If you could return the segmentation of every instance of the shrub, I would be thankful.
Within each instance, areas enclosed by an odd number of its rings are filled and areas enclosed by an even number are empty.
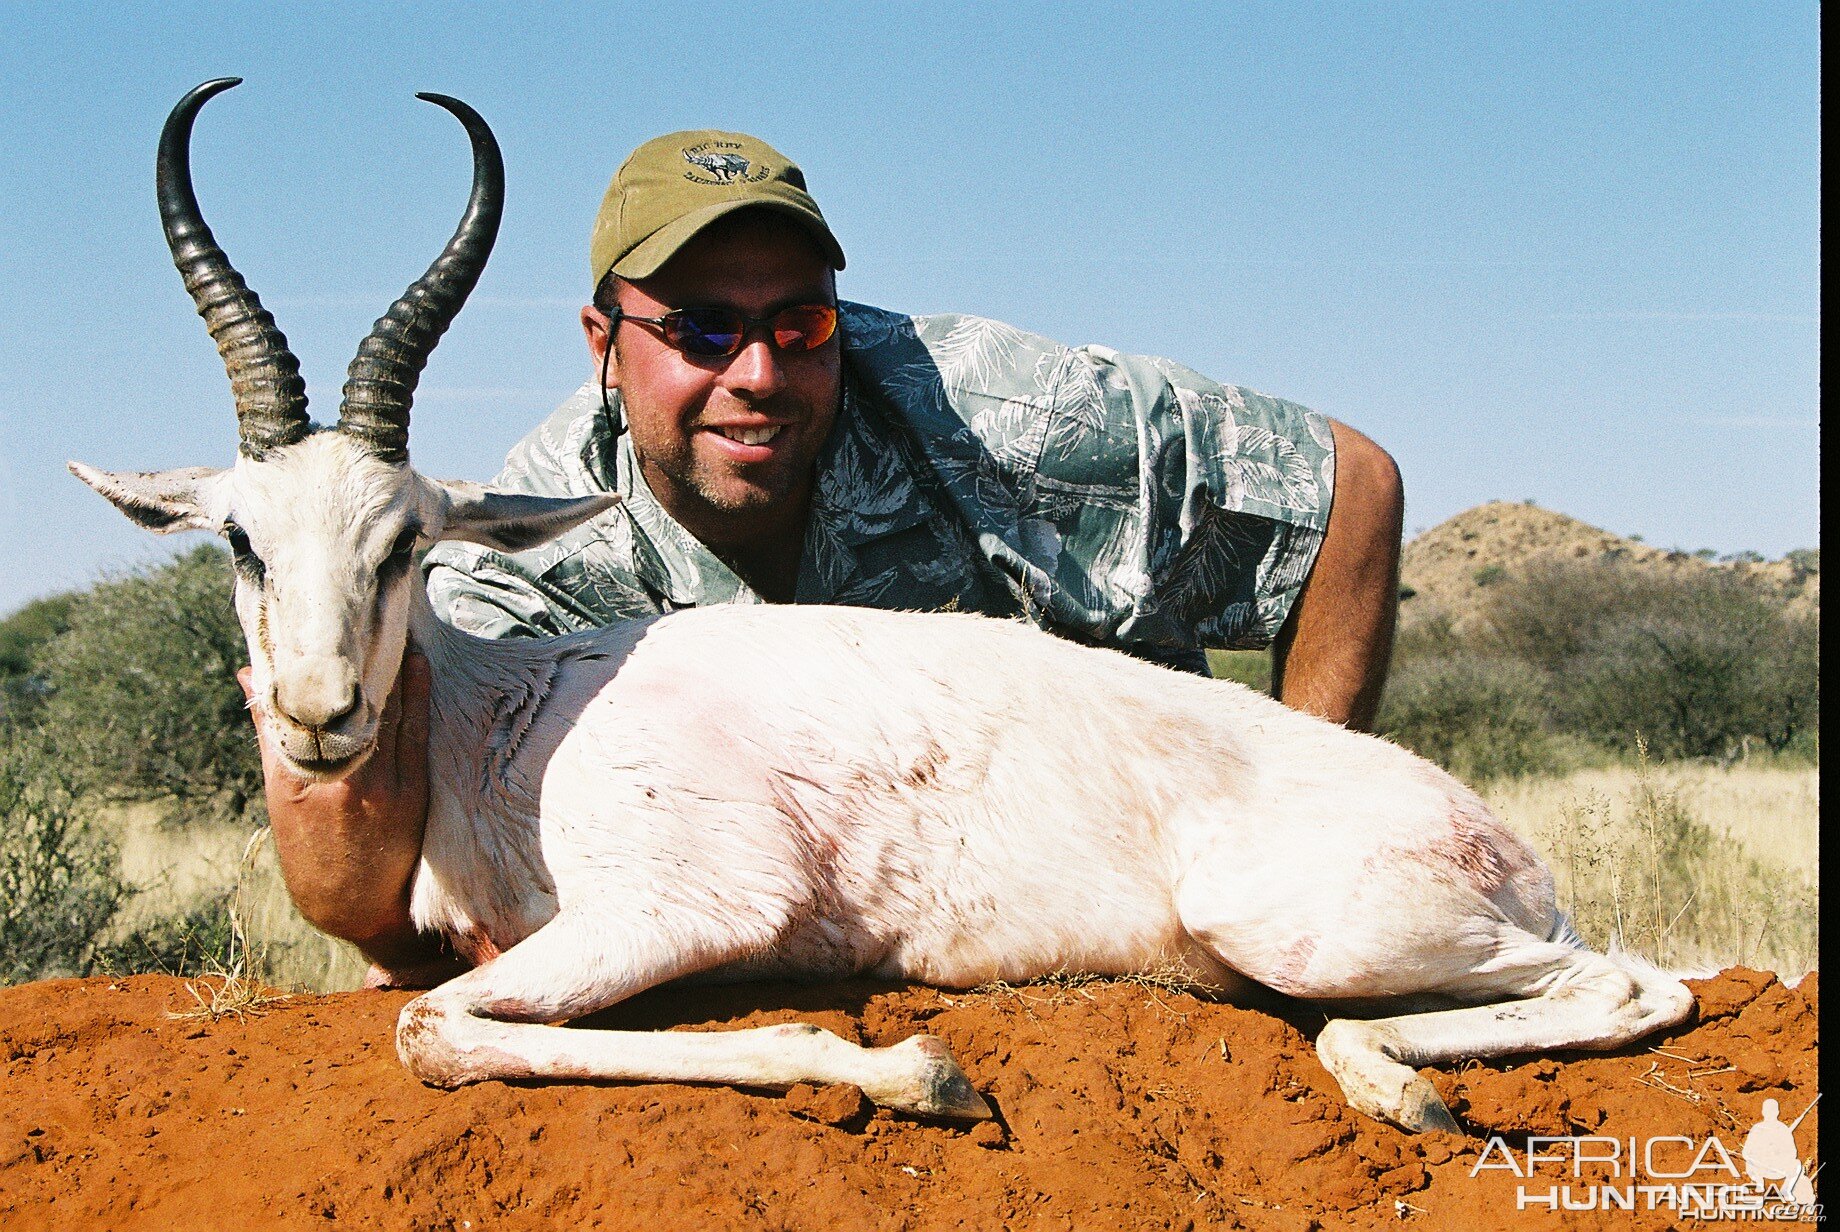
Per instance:
[[[1261,692],[1269,692],[1272,678],[1272,661],[1269,652],[1242,650],[1209,650],[1206,655],[1209,671],[1214,678],[1232,680]]]
[[[114,917],[126,896],[112,844],[81,815],[67,775],[62,770],[62,752],[48,747],[37,732],[0,728],[0,985],[89,971],[96,937]]]
[[[226,890],[189,909],[142,923],[122,938],[98,946],[93,957],[93,965],[104,972],[121,975],[147,973],[187,976],[206,974],[223,967],[237,946],[230,909],[233,891]]]
[[[1754,687],[1755,733],[1773,753],[1795,752],[1818,759],[1820,630],[1818,616],[1801,614],[1785,615],[1777,652],[1764,656],[1756,666],[1757,676]]]
[[[1721,570],[1671,573],[1623,570],[1587,562],[1541,567],[1494,590],[1478,648],[1528,663],[1551,680],[1551,712],[1557,724],[1608,748],[1628,748],[1640,737],[1660,757],[1733,757],[1757,740],[1780,752],[1812,732],[1818,719],[1818,636],[1813,618],[1793,616],[1743,579]]]
[[[240,814],[249,802],[260,799],[261,773],[253,733],[234,674],[246,660],[244,643],[230,603],[231,573],[226,553],[209,544],[163,564],[104,581],[78,597],[69,612],[68,628],[43,648],[37,661],[48,688],[41,719],[47,734],[78,773],[76,787],[120,798],[166,798],[182,809]]]
[[[1560,744],[1548,733],[1543,699],[1544,689],[1538,674],[1526,666],[1456,649],[1436,655],[1404,655],[1389,681],[1376,726],[1378,731],[1466,779],[1476,781],[1555,770],[1562,760]]]
[[[36,664],[41,647],[68,628],[70,610],[78,598],[72,592],[38,599],[28,603],[0,622],[0,723],[20,723],[28,721],[34,716],[48,686]]]

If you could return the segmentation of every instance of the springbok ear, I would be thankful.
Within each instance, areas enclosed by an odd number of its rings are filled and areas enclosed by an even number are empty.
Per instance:
[[[213,530],[217,528],[206,507],[205,484],[222,472],[211,468],[198,467],[146,473],[106,472],[72,460],[67,465],[73,474],[110,501],[124,514],[141,527],[160,533],[192,529]]]
[[[447,502],[441,538],[474,542],[503,551],[515,552],[539,545],[587,521],[619,503],[620,496],[610,493],[579,497],[548,497],[490,491],[472,482],[433,481]]]

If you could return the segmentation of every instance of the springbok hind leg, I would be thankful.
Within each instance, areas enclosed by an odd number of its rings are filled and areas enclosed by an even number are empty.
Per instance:
[[[1630,973],[1600,954],[1566,948],[1556,955],[1515,970],[1496,969],[1470,979],[1470,986],[1443,989],[1460,997],[1492,992],[1525,997],[1493,1004],[1372,1020],[1336,1019],[1325,1025],[1316,1042],[1319,1056],[1354,1109],[1413,1131],[1436,1129],[1458,1132],[1458,1125],[1432,1086],[1414,1067],[1463,1058],[1565,1049],[1608,1050],[1685,1020],[1692,1012],[1693,998],[1683,984],[1664,976]],[[1549,953],[1561,948],[1543,943],[1528,948]]]
[[[694,947],[702,962],[656,957],[683,954],[685,947],[658,947],[649,961],[636,928],[593,928],[564,915],[490,962],[411,1001],[400,1014],[397,1035],[398,1056],[422,1082],[449,1088],[487,1079],[586,1079],[712,1083],[779,1089],[803,1082],[856,1084],[876,1104],[932,1116],[985,1119],[993,1114],[939,1040],[921,1034],[886,1048],[863,1048],[810,1024],[792,1024],[730,1031],[656,1032],[564,1029],[553,1025],[609,1006],[659,983],[723,961],[706,947]]]

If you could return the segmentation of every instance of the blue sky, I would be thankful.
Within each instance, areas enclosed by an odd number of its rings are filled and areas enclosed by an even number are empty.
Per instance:
[[[152,191],[152,152],[164,114],[187,87],[220,74],[248,79],[200,116],[193,164],[207,219],[300,354],[318,415],[331,416],[346,363],[371,322],[438,251],[460,210],[468,181],[467,143],[451,117],[411,98],[420,89],[460,95],[489,118],[506,152],[510,188],[501,241],[477,293],[433,358],[416,405],[413,451],[419,468],[444,477],[489,478],[510,444],[589,373],[574,314],[587,293],[587,226],[613,168],[638,141],[682,127],[753,131],[800,161],[849,256],[842,294],[899,310],[980,312],[1065,340],[1170,355],[1219,379],[1295,399],[1359,426],[1394,452],[1407,476],[1409,531],[1491,498],[1528,499],[1661,546],[1778,552],[1818,542],[1818,10],[1815,5],[1174,5],[729,4],[316,5],[36,5],[0,0],[0,412],[0,611],[174,547],[142,534],[62,470],[67,457],[128,470],[229,462],[235,446],[228,384],[161,242]]]

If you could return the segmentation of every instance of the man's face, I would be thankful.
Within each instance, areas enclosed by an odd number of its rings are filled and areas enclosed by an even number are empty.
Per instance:
[[[657,326],[623,319],[614,327],[608,385],[621,391],[634,452],[652,493],[681,524],[712,546],[740,545],[803,521],[817,456],[834,421],[840,399],[840,343],[835,336],[813,352],[781,353],[756,326],[735,355],[714,358],[686,354],[665,343]],[[745,212],[720,221],[697,235],[650,279],[619,283],[618,306],[630,316],[657,317],[678,308],[720,307],[760,319],[792,305],[835,302],[833,273],[815,245],[796,224],[770,216]],[[582,318],[597,365],[608,334],[607,317],[588,307]]]

